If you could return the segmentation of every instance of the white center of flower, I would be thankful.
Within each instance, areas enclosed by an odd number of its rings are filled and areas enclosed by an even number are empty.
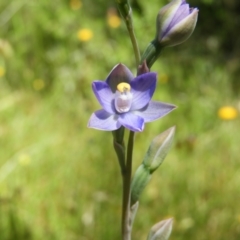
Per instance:
[[[115,106],[116,110],[120,113],[128,112],[130,110],[132,102],[132,95],[131,91],[130,93],[131,87],[128,83],[124,83],[124,82],[117,85],[117,89],[115,93]]]

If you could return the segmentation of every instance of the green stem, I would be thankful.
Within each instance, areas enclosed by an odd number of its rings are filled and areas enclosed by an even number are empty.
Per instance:
[[[142,64],[144,61],[145,59],[146,61],[146,63],[149,69],[151,68],[154,63],[160,55],[161,51],[162,51],[163,47],[162,47],[158,44],[157,40],[153,40],[148,46],[144,52],[141,59],[140,63]]]
[[[134,132],[130,130],[129,136],[127,149],[127,153],[126,166],[125,170],[122,175],[123,179],[123,190],[122,209],[122,239],[125,240],[131,240],[131,230],[130,215],[130,187],[131,183],[132,165],[132,157],[134,142]]]
[[[127,22],[126,20],[126,24],[129,34],[133,48],[135,57],[136,65],[136,67],[137,69],[140,62],[140,53],[137,41],[135,35],[133,28],[132,19],[131,17]]]
[[[133,48],[135,57],[136,65],[136,67],[137,69],[140,62],[140,53],[135,35],[133,26],[132,15],[132,10],[128,0],[116,0],[118,7],[119,10],[126,24],[129,34]]]
[[[121,170],[121,172],[122,174],[125,168],[125,152],[124,135],[124,127],[119,128],[119,129],[112,132],[113,136],[113,144],[115,151],[117,155],[118,160]]]
[[[122,165],[122,175],[123,187],[122,208],[122,240],[131,240],[131,235],[130,202],[130,188],[131,184],[132,164],[132,157],[134,142],[134,132],[130,130],[127,148],[126,164],[124,161],[124,168]],[[116,0],[118,7],[119,10],[126,24],[127,29],[131,40],[135,57],[136,64],[136,68],[137,70],[140,62],[140,53],[135,35],[133,26],[132,15],[132,10],[128,0]]]

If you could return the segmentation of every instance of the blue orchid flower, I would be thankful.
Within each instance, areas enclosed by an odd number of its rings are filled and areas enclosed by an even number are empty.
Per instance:
[[[94,81],[92,85],[92,89],[102,108],[92,114],[88,123],[88,127],[100,130],[111,131],[115,130],[123,126],[135,132],[140,132],[144,130],[144,123],[151,122],[164,116],[176,108],[174,105],[166,103],[154,101],[151,100],[156,87],[156,73],[150,72],[134,77],[130,70],[124,64],[117,64],[112,70],[105,81]]]

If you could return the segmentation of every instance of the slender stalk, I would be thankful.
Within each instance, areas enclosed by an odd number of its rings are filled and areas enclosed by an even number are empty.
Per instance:
[[[132,14],[132,10],[128,0],[116,0],[118,6],[119,12],[120,12],[122,17],[124,20],[128,30],[131,41],[133,47],[136,63],[136,67],[137,69],[140,62],[140,53],[135,35],[133,25]]]
[[[121,168],[121,174],[123,174],[125,167],[125,152],[124,135],[124,127],[121,127],[121,128],[112,132],[113,136],[113,144],[115,151],[117,155],[118,160],[120,168]]]
[[[133,28],[132,19],[131,19],[127,21],[126,20],[126,24],[129,34],[132,44],[134,52],[136,64],[136,67],[137,69],[140,61],[140,52],[139,50],[137,41],[135,35]]]
[[[127,148],[126,168],[122,175],[123,179],[123,190],[122,209],[122,239],[125,240],[131,240],[131,229],[130,216],[129,218],[130,212],[130,187],[131,183],[132,165],[132,156],[134,144],[134,132],[130,130]]]
[[[122,240],[131,240],[131,222],[130,215],[130,188],[131,184],[132,166],[132,156],[134,144],[134,132],[130,130],[128,141],[127,150],[127,154],[126,158],[125,167],[122,167],[123,194],[122,201]],[[132,14],[132,10],[128,0],[116,0],[118,7],[119,10],[125,22],[131,41],[132,44],[135,57],[136,65],[136,69],[138,69],[141,57],[140,58],[140,53],[135,35],[133,27]]]

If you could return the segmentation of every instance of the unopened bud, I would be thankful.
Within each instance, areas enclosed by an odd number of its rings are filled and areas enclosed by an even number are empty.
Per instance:
[[[186,1],[187,0],[174,0],[168,4],[161,9],[160,10],[157,16],[156,23],[156,35],[154,40],[152,40],[144,52],[141,58],[141,63],[145,60],[149,68],[152,66],[159,56],[161,52],[164,47],[174,46],[180,44],[185,41],[190,37],[193,32],[195,28],[198,16],[198,8],[190,8]]]
[[[172,224],[173,220],[171,217],[170,219],[164,220],[156,224],[152,227],[148,236],[147,240],[168,240],[172,230]]]
[[[151,143],[143,161],[144,166],[149,169],[150,172],[152,173],[161,165],[168,153],[172,145],[175,132],[175,127],[171,127],[165,131],[154,138]]]
[[[151,175],[149,169],[148,169],[142,164],[141,164],[136,171],[133,178],[131,185],[131,205],[135,204],[138,201],[141,194],[150,180],[151,179]]]
[[[190,8],[188,3],[184,0],[174,0],[160,10],[157,17],[157,24],[156,39],[160,44],[162,46],[172,46],[177,45],[185,41],[190,37],[192,33],[195,28],[198,16],[198,8]]]

